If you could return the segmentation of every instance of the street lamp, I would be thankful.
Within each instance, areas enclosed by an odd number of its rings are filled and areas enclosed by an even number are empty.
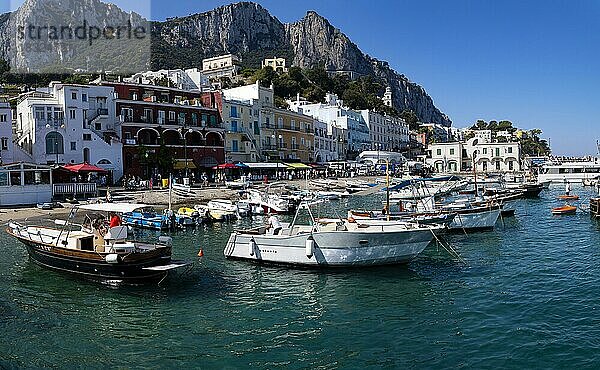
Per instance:
[[[183,127],[179,129],[179,131],[183,138],[184,144],[184,151],[185,171],[185,176],[187,179],[188,175],[188,170],[187,149],[187,135],[188,133],[192,133],[194,131],[191,129],[187,129],[185,122]]]

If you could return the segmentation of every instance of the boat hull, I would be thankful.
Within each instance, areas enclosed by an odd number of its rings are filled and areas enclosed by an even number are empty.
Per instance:
[[[340,231],[322,232],[285,237],[262,235],[252,235],[235,233],[231,235],[224,251],[226,258],[248,260],[256,262],[261,262],[318,267],[342,267],[365,266],[407,263],[413,259],[424,250],[433,238],[433,233],[427,228],[414,231],[375,233],[365,232],[348,232]],[[314,251],[311,256],[307,255],[306,244],[310,237],[314,240]]]
[[[448,230],[455,230],[460,231],[464,230],[468,231],[489,230],[493,229],[500,215],[501,209],[500,207],[494,207],[483,210],[469,211],[460,211],[448,226]]]
[[[105,259],[106,253],[100,253],[77,250],[72,250],[34,241],[17,235],[8,230],[6,231],[25,245],[30,259],[39,266],[53,270],[73,274],[88,279],[98,281],[116,281],[131,284],[140,284],[157,281],[167,276],[165,271],[151,271],[144,268],[170,264],[171,260],[171,247],[166,247],[143,253],[130,254],[121,257],[118,263],[108,263]]]

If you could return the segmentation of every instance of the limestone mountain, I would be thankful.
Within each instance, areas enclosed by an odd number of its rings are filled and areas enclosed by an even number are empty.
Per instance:
[[[365,54],[343,32],[336,28],[326,19],[310,10],[305,17],[294,23],[284,24],[260,5],[250,2],[242,2],[224,6],[202,13],[168,19],[164,22],[151,22],[152,42],[149,69],[201,67],[201,59],[227,53],[239,54],[246,66],[258,67],[263,58],[276,56],[285,57],[293,65],[306,68],[321,64],[329,71],[344,71],[359,75],[372,75],[392,88],[394,107],[400,111],[407,109],[413,110],[422,121],[451,125],[451,120],[435,106],[431,98],[422,87],[390,68],[387,62],[381,61]],[[95,0],[26,0],[23,6],[9,15],[0,16],[0,56],[9,57],[12,67],[23,67],[33,60],[39,63],[82,64],[82,59],[74,56],[74,51],[62,43],[50,53],[14,54],[20,46],[14,40],[16,20],[23,19],[31,20],[37,24],[44,24],[48,14],[52,14],[43,4],[51,3],[65,7],[73,7],[73,18],[80,22],[85,19],[90,23],[103,26],[110,25],[114,19],[121,23],[128,21],[136,25],[144,20],[136,14],[123,12],[118,7]],[[102,68],[107,69],[113,68],[119,70],[119,62],[132,59],[118,55],[103,59]],[[99,57],[111,53],[106,48],[94,50]],[[129,50],[118,50],[123,54]]]

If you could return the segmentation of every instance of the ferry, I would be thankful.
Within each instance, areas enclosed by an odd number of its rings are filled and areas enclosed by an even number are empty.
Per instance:
[[[578,162],[566,162],[558,164],[548,164],[543,166],[538,175],[538,182],[542,183],[547,181],[565,183],[565,182],[576,183],[581,183],[585,180],[595,179],[600,177],[600,162],[596,159],[592,161]]]

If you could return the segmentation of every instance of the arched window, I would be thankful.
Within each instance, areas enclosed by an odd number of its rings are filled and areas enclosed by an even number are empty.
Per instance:
[[[54,131],[47,134],[46,137],[46,154],[64,154],[64,145],[63,136],[58,132]]]

